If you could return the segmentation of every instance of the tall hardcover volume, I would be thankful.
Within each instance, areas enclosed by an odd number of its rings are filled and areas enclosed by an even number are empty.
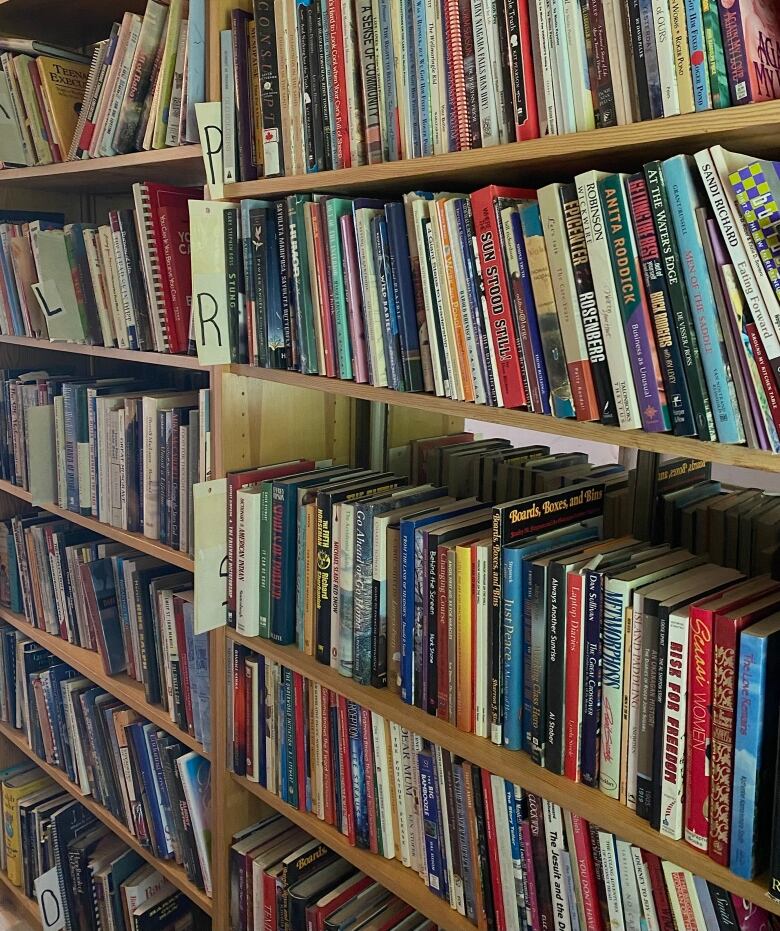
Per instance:
[[[614,174],[599,181],[599,191],[604,212],[614,278],[618,286],[618,293],[626,342],[630,356],[633,379],[637,394],[643,428],[649,432],[663,432],[671,428],[667,402],[654,341],[650,316],[640,270],[637,249],[629,214],[624,175]]]
[[[508,277],[501,248],[501,233],[494,206],[496,198],[502,197],[522,199],[534,199],[536,191],[498,187],[493,185],[475,192],[471,196],[471,201],[478,246],[481,272],[486,300],[489,335],[495,354],[498,377],[505,408],[525,407],[527,400],[525,393],[514,323],[512,318]]]
[[[256,29],[260,76],[260,87],[263,133],[263,168],[265,177],[272,177],[284,174],[291,169],[285,163],[280,86],[279,64],[277,50],[276,20],[275,7],[283,5],[283,0],[254,0],[254,16]]]
[[[729,372],[729,365],[700,233],[696,219],[696,208],[702,204],[696,190],[687,156],[679,155],[663,162],[662,169],[668,190],[673,223],[680,252],[689,299],[694,311],[694,320],[718,438],[722,443],[743,443],[745,438],[743,426],[736,400],[734,385]]]

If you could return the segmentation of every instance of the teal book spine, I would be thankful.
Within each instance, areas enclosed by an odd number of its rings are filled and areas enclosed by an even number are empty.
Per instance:
[[[328,198],[325,202],[325,213],[327,229],[329,273],[332,290],[334,311],[338,370],[340,379],[353,379],[351,344],[348,321],[346,291],[344,277],[344,270],[340,233],[340,223],[341,217],[351,214],[352,202],[341,198]]]
[[[695,327],[718,439],[722,443],[737,444],[745,442],[744,431],[736,400],[735,392],[724,341],[718,317],[715,298],[696,217],[696,209],[700,204],[687,156],[679,155],[663,162],[662,170],[668,189],[670,208]]]

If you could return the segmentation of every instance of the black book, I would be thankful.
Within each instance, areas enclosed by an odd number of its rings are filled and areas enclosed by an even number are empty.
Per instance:
[[[223,216],[224,246],[226,263],[225,270],[227,289],[227,309],[231,362],[244,361],[247,357],[242,351],[242,344],[246,338],[245,320],[241,319],[244,303],[240,300],[241,286],[241,265],[239,251],[238,224],[238,208],[232,208],[224,211]]]
[[[301,113],[302,119],[305,169],[308,173],[319,169],[318,157],[322,152],[322,139],[318,153],[317,144],[317,120],[315,114],[316,101],[319,97],[319,90],[314,86],[318,69],[319,55],[317,33],[317,10],[314,2],[294,4],[297,21],[298,51],[301,85]]]
[[[528,820],[531,836],[531,854],[536,880],[538,903],[540,917],[540,928],[550,931],[554,928],[552,898],[548,864],[547,845],[544,823],[543,806],[544,802],[542,798],[531,793],[526,793],[528,812]]]
[[[331,862],[290,886],[287,893],[289,902],[290,929],[306,928],[306,908],[333,889],[355,872],[355,868],[347,861],[339,859]]]
[[[273,366],[296,370],[299,365],[298,343],[292,275],[293,274],[290,257],[289,219],[286,200],[282,199],[274,203],[278,260],[278,277],[280,288],[281,312],[283,329],[284,348],[283,365]]]
[[[117,216],[122,245],[127,265],[131,304],[136,325],[137,350],[154,350],[151,333],[150,310],[147,302],[146,293],[142,270],[143,266],[137,235],[134,210],[128,209],[117,210]]]
[[[712,904],[718,924],[718,931],[739,931],[739,926],[730,894],[722,888],[710,882],[706,882]],[[770,896],[772,895],[771,886],[770,888]]]
[[[231,9],[230,14],[230,27],[232,34],[233,67],[235,94],[235,118],[237,130],[238,156],[240,181],[248,181],[257,179],[257,170],[252,158],[253,145],[252,138],[253,129],[250,96],[250,86],[248,62],[248,25],[253,17],[243,9]]]
[[[265,368],[268,364],[267,319],[267,301],[268,297],[267,276],[267,257],[266,253],[267,239],[266,225],[268,221],[268,210],[265,206],[249,210],[250,238],[250,260],[249,273],[252,280],[250,289],[253,300],[254,319],[253,324],[256,344],[255,348],[257,365]]]
[[[165,576],[178,574],[177,581],[171,580],[172,584],[178,584],[181,574],[177,567],[167,565],[152,557],[140,557],[136,562],[132,580],[141,655],[141,664],[146,700],[152,704],[160,704],[162,700],[162,683],[160,657],[150,590],[151,582]]]
[[[263,169],[264,177],[272,177],[285,174],[291,171],[291,166],[286,164],[285,156],[286,142],[283,129],[276,27],[276,6],[282,4],[282,0],[253,0],[259,67],[259,89],[264,135],[263,144]]]
[[[608,425],[617,425],[618,421],[611,380],[606,357],[602,330],[594,288],[576,185],[572,183],[559,186],[559,191],[565,223],[569,254],[571,260],[581,320],[598,403],[600,423]]]
[[[631,57],[633,65],[632,75],[638,108],[639,120],[644,121],[652,118],[647,66],[645,58],[645,46],[642,28],[640,0],[624,0],[625,16],[625,21],[631,46]]]
[[[476,826],[477,848],[476,852],[478,880],[481,886],[485,917],[488,929],[495,931],[496,927],[495,913],[489,854],[487,843],[487,829],[484,798],[482,784],[481,769],[475,765],[470,765],[472,782],[473,804]]]
[[[68,880],[69,874],[68,866],[69,862],[68,851],[70,845],[93,828],[96,822],[95,816],[76,800],[69,802],[51,816],[51,840],[54,857],[54,864],[57,868],[61,902],[65,916],[65,927],[71,928],[80,926],[75,923],[78,911],[72,887]]]

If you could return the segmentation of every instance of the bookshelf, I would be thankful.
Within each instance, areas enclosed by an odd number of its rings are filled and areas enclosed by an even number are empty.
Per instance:
[[[32,927],[36,929],[41,928],[42,924],[37,902],[27,897],[22,890],[10,881],[6,873],[0,869],[0,899],[8,899],[18,911],[21,917]]]
[[[767,898],[765,881],[746,882],[684,843],[667,840],[618,802],[535,766],[524,754],[507,751],[407,705],[389,691],[362,687],[301,652],[220,628],[211,634],[212,720],[212,844],[213,900],[196,888],[177,865],[157,860],[134,839],[119,821],[88,797],[59,770],[40,761],[18,731],[0,723],[0,739],[33,760],[213,918],[214,931],[229,931],[229,848],[231,835],[263,813],[278,810],[446,929],[473,928],[401,864],[351,846],[338,831],[309,814],[295,810],[258,785],[229,773],[224,762],[228,749],[226,647],[232,638],[486,768],[578,813],[589,820],[780,916],[780,903]],[[223,477],[228,470],[305,455],[347,461],[354,458],[361,416],[368,402],[388,407],[395,441],[460,429],[465,419],[658,453],[701,457],[709,462],[780,473],[780,457],[762,451],[570,421],[332,379],[242,365],[205,368],[194,358],[0,335],[0,360],[18,365],[30,360],[66,358],[79,371],[99,360],[126,374],[129,364],[207,372],[213,394],[214,477]],[[356,193],[406,191],[415,188],[470,190],[490,182],[531,183],[570,175],[592,166],[614,170],[636,165],[644,159],[694,151],[713,142],[763,155],[777,154],[780,101],[490,148],[357,168],[227,185],[224,198],[270,197],[309,192]],[[199,146],[183,147],[40,167],[0,170],[0,193],[22,205],[29,191],[62,194],[74,200],[125,190],[139,179],[201,185],[205,175]],[[49,0],[0,0],[0,31],[30,33],[62,42],[104,35],[106,25],[125,9],[143,11],[144,0],[76,0],[68,5]],[[142,686],[125,676],[105,676],[99,656],[30,626],[22,616],[0,608],[0,617],[201,755],[199,743],[174,725],[163,710],[146,702]],[[43,509],[178,567],[194,572],[194,559],[142,535],[126,532],[49,503]],[[38,925],[37,907],[0,873],[0,894],[11,898],[30,922]],[[231,5],[224,0],[206,0],[212,30],[220,28]],[[0,491],[20,502],[33,503],[29,492],[0,480]],[[215,99],[219,92],[218,68],[209,68],[209,86]],[[212,43],[209,51],[212,67],[219,52]]]

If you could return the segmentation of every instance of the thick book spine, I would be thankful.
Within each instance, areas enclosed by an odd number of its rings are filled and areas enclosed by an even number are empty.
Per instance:
[[[689,684],[687,729],[689,737],[686,749],[685,811],[685,838],[688,843],[703,851],[707,850],[709,827],[710,762],[712,737],[713,654],[714,617],[712,613],[693,605],[690,614],[690,645],[688,679]]]
[[[598,572],[587,570],[585,575],[583,635],[584,639],[583,655],[582,720],[580,742],[580,767],[582,783],[594,787],[598,785],[599,779],[602,667],[601,623],[603,599],[603,579]]]
[[[709,277],[701,236],[696,220],[695,212],[698,202],[690,167],[686,156],[678,156],[663,162],[663,173],[668,188],[671,213],[677,240],[681,251],[682,265],[690,302],[694,310],[694,320],[719,442],[727,443],[743,443],[745,438],[740,413],[736,403],[734,388],[717,313],[712,283]]]
[[[671,303],[662,269],[660,250],[653,219],[647,186],[643,173],[631,177],[628,183],[628,189],[638,250],[654,326],[656,342],[672,424],[673,432],[678,435],[691,436],[696,434],[691,400],[685,378],[677,331],[671,320]]]
[[[284,0],[254,0],[254,13],[260,73],[260,96],[262,115],[263,136],[262,140],[263,152],[263,177],[272,177],[285,174],[291,169],[285,164],[284,153],[279,67],[277,52],[276,20],[275,7]]]
[[[639,119],[644,121],[652,118],[646,58],[641,19],[641,0],[623,0],[624,8],[624,21],[626,25],[626,30],[630,38],[635,84],[638,101]]]
[[[666,656],[666,677],[662,772],[660,828],[661,833],[675,840],[682,839],[684,824],[683,793],[686,736],[688,649],[688,622],[687,611],[670,615],[669,625],[668,648]]]
[[[636,245],[630,220],[623,176],[613,174],[599,182],[599,189],[605,216],[614,276],[617,283],[624,329],[644,429],[649,432],[663,432],[670,428],[668,407],[652,331],[652,327],[640,271]]]
[[[494,207],[494,196],[491,188],[485,188],[471,195],[471,202],[479,251],[480,269],[486,298],[490,340],[494,350],[504,406],[508,408],[523,407],[527,402],[524,390],[510,301],[508,281],[501,251],[501,235]]]

